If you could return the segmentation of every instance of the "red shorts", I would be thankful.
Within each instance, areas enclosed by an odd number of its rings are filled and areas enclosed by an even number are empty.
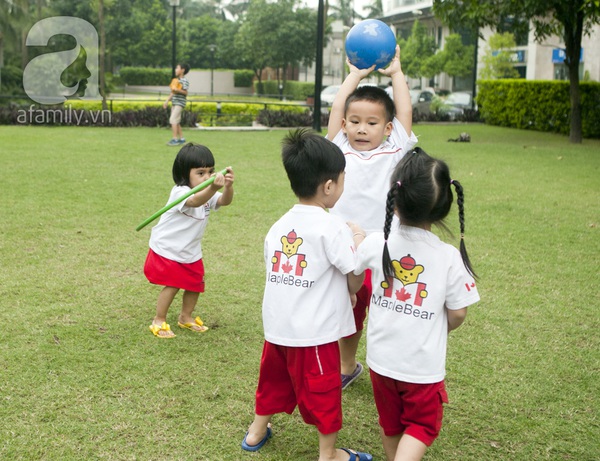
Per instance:
[[[202,259],[190,264],[177,262],[160,256],[150,249],[147,256],[144,267],[144,273],[149,282],[158,285],[178,288],[193,292],[204,292],[204,268]]]
[[[364,322],[366,318],[367,311],[372,295],[372,284],[371,275],[372,271],[369,269],[365,269],[365,278],[362,286],[356,294],[357,298],[357,302],[353,309],[354,316],[357,332],[364,330]]]
[[[443,404],[448,402],[444,381],[431,384],[414,384],[400,381],[380,375],[370,369],[370,373],[375,401],[379,416],[379,424],[386,436],[393,436],[401,434],[407,434],[430,446],[437,437],[442,426],[443,410]]]
[[[275,345],[265,340],[261,361],[259,379],[256,395],[255,413],[264,416],[283,412],[291,414],[297,405],[304,421],[308,424],[316,426],[319,432],[325,435],[339,431],[342,426],[342,413],[341,400],[342,396],[339,346],[337,342],[312,347],[291,347]]]

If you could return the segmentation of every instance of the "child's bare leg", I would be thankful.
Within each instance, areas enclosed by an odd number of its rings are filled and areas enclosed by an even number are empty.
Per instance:
[[[341,363],[341,374],[348,375],[353,374],[357,366],[356,356],[360,340],[362,336],[362,329],[351,336],[339,339]]]
[[[413,437],[409,435],[404,434],[401,438],[397,448],[396,456],[393,459],[393,461],[420,461],[423,457],[426,451],[427,447],[424,443]]]
[[[319,432],[319,461],[330,461],[337,460],[338,453],[335,447],[336,442],[338,433],[337,432],[331,433],[326,435]],[[345,459],[347,458],[340,458],[340,460]]]
[[[380,433],[382,441],[383,446],[387,461],[394,461],[402,434],[400,434],[393,436],[386,436],[384,433],[382,428],[380,428]]]
[[[173,139],[178,139],[178,125],[176,124],[172,124],[172,133]]]
[[[168,310],[173,300],[179,289],[174,287],[164,287],[161,291],[158,297],[155,319],[154,317],[153,321],[153,325],[162,325],[162,323],[166,321]],[[173,332],[169,330],[162,330],[158,332],[158,336],[174,336]]]
[[[171,304],[173,300],[179,289],[174,287],[164,287],[160,293],[158,297],[156,313],[153,323],[159,325],[166,321],[168,311]]]
[[[188,323],[193,321],[193,312],[196,306],[199,296],[199,292],[194,292],[186,290],[183,292],[182,309],[179,321],[183,323]]]
[[[199,292],[196,292],[185,290],[183,294],[182,309],[181,313],[179,317],[179,322],[183,324],[191,324],[190,329],[200,332],[205,331],[208,329],[206,326],[195,323],[193,316],[193,312],[196,306],[199,296]]]
[[[176,126],[176,135],[175,135],[177,139],[181,139],[183,138],[182,129],[180,124],[179,124],[177,125]]]
[[[248,445],[254,446],[260,443],[266,436],[270,421],[273,415],[255,415],[255,419],[248,429],[248,433],[245,440]]]
[[[347,451],[335,448],[338,433],[337,432],[325,435],[319,432],[319,461],[347,461],[351,458]],[[352,454],[356,451],[351,450]]]

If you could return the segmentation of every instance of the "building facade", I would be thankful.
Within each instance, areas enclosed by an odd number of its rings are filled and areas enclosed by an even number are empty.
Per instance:
[[[535,42],[534,29],[525,24],[525,34],[515,34],[517,45],[512,52],[514,66],[521,77],[530,80],[568,80],[568,73],[564,61],[564,43],[560,37],[550,37],[541,43]],[[419,20],[435,38],[439,49],[443,48],[445,38],[452,32],[432,15],[433,0],[384,0],[382,5],[384,16],[380,19],[395,29],[396,34],[407,38],[410,34],[414,21]],[[477,63],[472,76],[454,80],[443,74],[432,80],[424,79],[419,82],[410,81],[411,86],[429,86],[449,90],[469,90],[473,85],[473,81],[482,65],[482,56],[489,52],[488,39],[499,30],[488,28],[480,30],[483,39],[477,40]],[[589,36],[584,35],[582,42],[582,51],[580,59],[580,80],[600,81],[600,26],[596,25]],[[474,44],[476,40],[463,36],[463,44]]]
[[[568,80],[568,73],[564,61],[564,44],[560,37],[550,37],[540,44],[535,41],[533,28],[525,24],[523,33],[515,33],[517,46],[512,51],[514,67],[522,78],[530,80]],[[396,35],[405,38],[410,36],[414,22],[418,20],[435,39],[439,50],[445,46],[445,38],[452,32],[434,16],[432,10],[433,0],[383,0],[383,17],[379,18],[393,29]],[[452,79],[445,74],[441,74],[432,79],[409,79],[409,87],[414,88],[432,87],[439,90],[458,91],[472,91],[479,71],[482,67],[482,59],[489,51],[488,39],[499,30],[485,28],[480,31],[483,38],[476,41],[474,37],[463,35],[463,43],[467,45],[477,44],[476,65],[471,75]],[[323,62],[323,85],[341,84],[346,73],[344,43],[348,28],[342,25],[341,21],[337,21],[332,24],[332,32],[324,49]],[[582,51],[580,63],[580,80],[600,81],[600,26],[595,25],[590,36],[584,36],[582,40]],[[314,66],[300,71],[300,80],[314,80]],[[370,78],[373,83],[385,83],[377,74]]]

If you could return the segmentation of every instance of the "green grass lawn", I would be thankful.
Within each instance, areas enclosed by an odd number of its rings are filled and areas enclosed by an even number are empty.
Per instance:
[[[258,454],[243,453],[239,445],[253,416],[254,395],[262,345],[261,305],[264,273],[263,239],[270,225],[295,202],[282,168],[279,151],[283,131],[242,132],[185,131],[186,138],[211,147],[219,169],[231,164],[236,173],[234,204],[213,214],[204,241],[207,286],[196,311],[212,330],[201,336],[176,327],[180,295],[168,315],[178,337],[171,341],[159,341],[148,331],[159,289],[147,282],[142,273],[151,225],[136,233],[135,226],[165,204],[172,184],[170,171],[177,149],[164,146],[171,136],[168,129],[0,127],[0,177],[2,204],[0,223],[0,460],[237,460],[292,461],[317,460],[316,429],[303,424],[297,413],[274,417],[274,437]],[[453,175],[466,189],[466,244],[479,279],[480,303],[470,309],[467,321],[449,339],[447,387],[450,399],[440,437],[426,454],[426,460],[565,460],[588,461],[600,459],[600,305],[599,289],[600,223],[600,140],[573,145],[563,136],[482,126],[484,125],[415,125],[421,148],[448,161]],[[371,452],[377,460],[384,460],[369,380],[366,375],[344,393],[344,426],[337,444]],[[448,143],[462,131],[470,132],[472,143]],[[454,208],[446,224],[458,235],[458,215]],[[364,360],[364,341],[358,356]],[[443,237],[456,244],[455,235]]]

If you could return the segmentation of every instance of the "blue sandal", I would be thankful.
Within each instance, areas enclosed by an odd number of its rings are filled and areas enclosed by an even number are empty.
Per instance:
[[[373,459],[372,455],[367,453],[359,452],[353,452],[346,448],[339,448],[344,451],[350,455],[350,457],[348,461],[372,461]]]
[[[254,452],[259,450],[261,447],[265,445],[265,444],[272,435],[272,431],[270,427],[267,427],[267,432],[263,439],[257,444],[255,445],[249,445],[246,440],[248,433],[248,431],[246,434],[241,444],[242,449],[246,451],[250,451]]]

